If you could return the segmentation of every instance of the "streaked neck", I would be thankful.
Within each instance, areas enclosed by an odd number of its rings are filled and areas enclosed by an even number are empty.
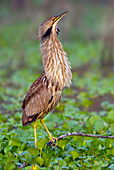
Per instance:
[[[59,83],[64,89],[65,85],[66,87],[70,86],[71,82],[72,75],[71,70],[71,68],[69,64],[68,58],[65,56],[67,55],[65,51],[63,50],[62,45],[57,36],[51,34],[50,37],[48,37],[41,41],[41,50],[42,58],[44,69],[45,72],[48,79],[54,79],[52,80],[56,83]]]

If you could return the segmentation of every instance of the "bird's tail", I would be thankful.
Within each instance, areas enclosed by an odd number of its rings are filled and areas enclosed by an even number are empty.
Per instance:
[[[38,113],[34,115],[27,117],[24,111],[22,109],[22,125],[25,126],[35,121],[38,115]]]

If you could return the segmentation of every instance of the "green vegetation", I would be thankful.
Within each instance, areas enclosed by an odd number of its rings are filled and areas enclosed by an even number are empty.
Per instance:
[[[41,59],[39,41],[31,38],[36,27],[30,28],[33,23],[25,17],[23,20],[15,21],[12,20],[7,23],[3,23],[0,27],[0,47],[1,45],[0,54],[0,133],[0,169],[5,170],[18,169],[22,167],[23,170],[28,169],[53,169],[57,170],[64,169],[88,169],[97,170],[114,169],[114,140],[110,139],[91,138],[74,136],[60,140],[57,148],[50,147],[46,147],[46,143],[48,142],[48,137],[39,120],[37,126],[38,150],[34,146],[33,122],[30,126],[23,127],[21,121],[21,103],[32,82],[38,77],[43,70]],[[81,36],[84,35],[83,27],[82,30],[73,30],[71,34],[72,39],[70,42],[62,39],[62,41],[67,52],[69,60],[73,69],[73,76],[71,88],[65,89],[63,93],[64,95],[62,100],[53,112],[48,114],[44,120],[52,135],[56,137],[69,132],[78,132],[81,127],[80,132],[104,135],[114,135],[114,75],[109,67],[104,68],[100,66],[100,62],[102,43],[98,37],[93,41],[86,37],[82,38]],[[93,28],[91,25],[91,18],[86,10],[84,18],[87,25],[86,27],[90,26],[91,30],[96,31],[99,25],[98,19],[98,15],[106,9],[99,8],[98,14],[94,12],[94,19]],[[10,11],[7,11],[7,15],[9,15]]]

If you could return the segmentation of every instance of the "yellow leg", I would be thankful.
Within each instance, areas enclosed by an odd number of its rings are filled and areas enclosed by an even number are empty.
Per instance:
[[[35,121],[34,126],[34,131],[35,143],[35,148],[37,148],[37,142],[36,129],[36,125],[37,121]]]
[[[36,133],[37,121],[40,117],[42,115],[42,111],[38,116],[34,124],[34,132],[35,144],[35,148],[37,148],[37,138]]]
[[[52,141],[53,142],[52,145],[54,144],[54,138],[56,141],[56,146],[55,144],[54,149],[56,147],[58,143],[58,139],[54,137],[52,137],[52,136],[48,130],[45,124],[44,123],[43,118],[40,119],[42,120],[40,120],[46,131],[50,139],[50,141]]]

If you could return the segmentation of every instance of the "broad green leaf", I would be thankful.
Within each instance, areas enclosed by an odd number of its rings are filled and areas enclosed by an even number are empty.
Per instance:
[[[95,130],[98,132],[102,130],[103,130],[104,126],[105,128],[104,122],[105,121],[101,119],[95,122]]]
[[[14,138],[9,141],[9,145],[16,146],[20,147],[21,143],[19,139],[17,138],[18,137]]]
[[[14,163],[8,163],[4,168],[4,170],[11,170],[15,169],[15,167]]]
[[[71,156],[72,154],[73,160],[74,160],[79,157],[79,153],[73,150],[73,151],[70,152]]]
[[[111,152],[114,157],[114,148],[110,150],[112,151]]]
[[[101,118],[99,117],[101,116],[95,115],[91,117],[90,118],[88,122],[89,124],[94,125],[97,120],[98,122]]]
[[[51,146],[50,149],[48,146],[49,152],[46,147],[46,150],[43,150],[42,154],[41,154],[43,159],[45,160],[45,166],[48,166],[50,164],[51,160],[51,157],[52,159],[53,155],[55,152],[53,154],[52,148],[51,150]]]
[[[59,166],[53,166],[54,170],[61,170],[63,169]]]
[[[37,157],[36,159],[36,163],[38,163],[41,167],[43,165],[44,161],[45,160],[41,157]]]
[[[25,151],[25,158],[27,163],[31,162],[32,158],[32,156],[29,151]]]
[[[32,148],[30,147],[26,150],[29,151],[31,154],[32,155],[38,156],[39,152],[40,151],[36,148]]]
[[[75,169],[76,168],[76,170],[78,170],[80,168],[76,166],[76,162],[75,161],[70,161],[69,164],[70,167]],[[78,169],[77,168],[78,168]]]
[[[87,99],[84,99],[83,101],[83,105],[88,108],[89,106],[93,104],[93,102]]]
[[[73,139],[75,142],[83,140],[82,139],[82,137],[80,136],[73,136]]]
[[[114,133],[114,127],[110,127],[109,130],[110,131],[113,133]]]
[[[3,140],[5,137],[5,135],[1,135],[0,138],[0,140]]]
[[[112,110],[108,113],[107,118],[113,122],[114,120],[114,110]]]
[[[48,141],[48,139],[39,139],[37,143],[37,147],[42,150],[46,145]]]
[[[14,155],[11,153],[10,153],[7,158],[6,161],[6,163],[9,163],[14,161]]]
[[[102,169],[98,166],[93,166],[91,170],[100,170]]]
[[[6,154],[11,150],[12,146],[11,145],[7,145],[4,150],[4,151]]]
[[[67,138],[63,139],[62,139],[58,141],[58,147],[62,148],[63,150],[65,148],[68,143],[69,143],[71,139]]]
[[[68,123],[66,121],[63,125],[63,128],[68,129]]]
[[[112,164],[108,167],[110,170],[114,170],[114,164]]]
[[[66,166],[66,162],[61,158],[56,158],[56,160],[57,160],[59,165],[61,166],[59,167],[65,167]]]

